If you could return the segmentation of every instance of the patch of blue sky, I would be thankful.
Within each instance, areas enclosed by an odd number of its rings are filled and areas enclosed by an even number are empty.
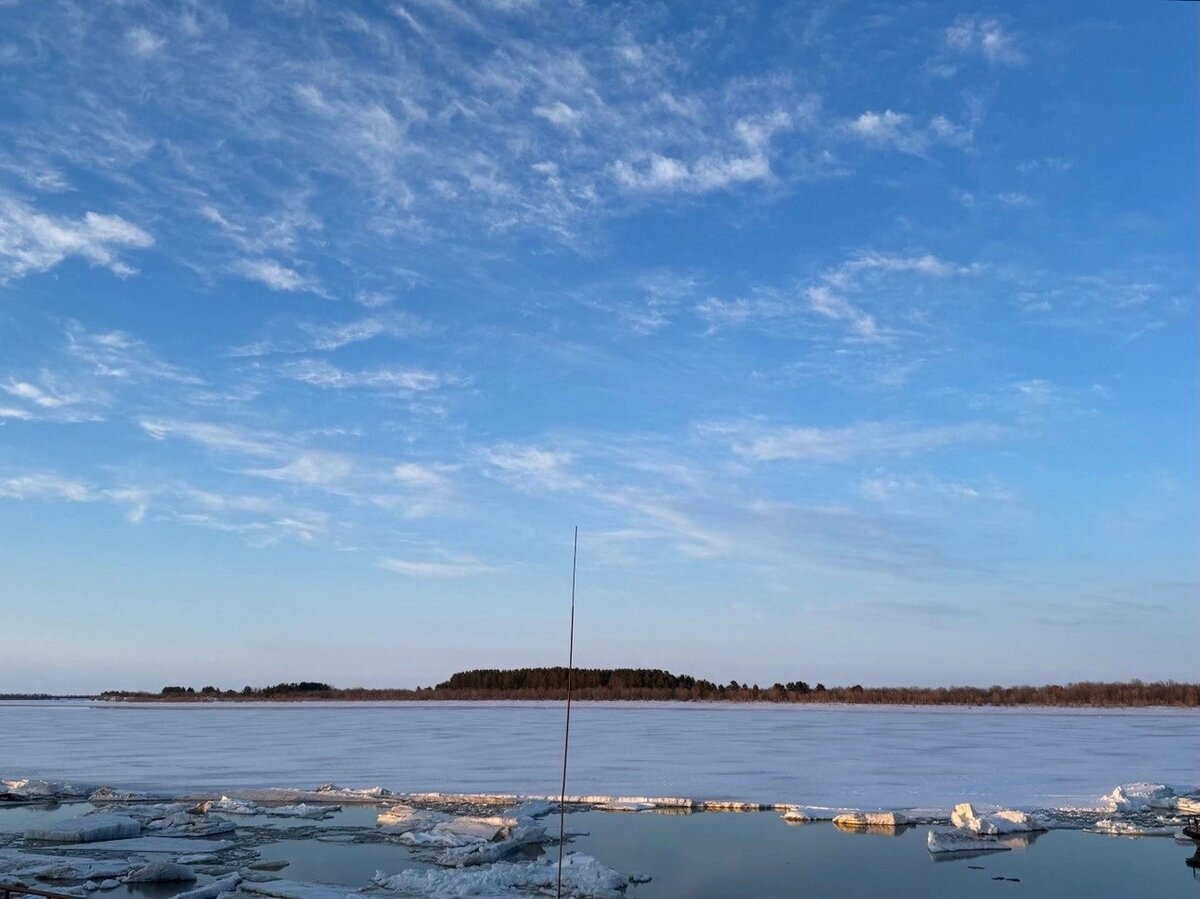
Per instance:
[[[25,641],[57,640],[65,658],[49,673],[21,653],[0,660],[0,678],[13,689],[72,689],[301,678],[360,684],[429,683],[462,666],[559,663],[555,624],[572,524],[582,525],[583,664],[663,665],[718,679],[931,682],[1194,676],[1196,562],[1195,11],[1186,5],[798,5],[587,6],[418,0],[387,5],[12,4],[0,17],[0,539],[8,548],[8,625]],[[129,661],[140,645],[179,645],[185,631],[194,645]]]

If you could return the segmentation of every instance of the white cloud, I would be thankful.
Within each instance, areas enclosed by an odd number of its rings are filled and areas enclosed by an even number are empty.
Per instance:
[[[81,503],[106,502],[125,507],[127,519],[132,523],[141,523],[146,515],[150,495],[142,489],[126,487],[98,489],[77,480],[50,473],[40,472],[0,479],[0,498],[19,500],[56,500]]]
[[[234,270],[248,279],[259,282],[274,290],[291,292],[300,291],[310,291],[320,293],[319,285],[314,281],[287,267],[273,260],[267,259],[245,259],[235,264]]]
[[[583,117],[582,113],[561,101],[555,101],[554,103],[535,107],[533,111],[536,116],[540,117],[557,126],[569,131],[576,132]]]
[[[445,485],[446,479],[444,473],[447,467],[426,465],[411,462],[396,464],[392,470],[392,477],[400,483],[408,487],[423,489],[439,488]]]
[[[118,216],[87,212],[79,219],[43,214],[24,203],[9,196],[0,195],[0,283],[50,269],[69,257],[76,256],[103,267],[122,277],[134,274],[135,270],[119,258],[118,254],[121,249],[143,249],[153,245],[154,240],[147,232]]]
[[[826,286],[820,285],[807,288],[804,292],[812,311],[829,319],[847,321],[857,336],[865,341],[876,341],[884,338],[874,317],[857,308],[845,298],[835,293]]]
[[[914,155],[924,155],[934,143],[941,143],[962,148],[971,143],[974,137],[972,130],[955,124],[942,115],[932,117],[927,126],[922,126],[909,114],[886,109],[882,112],[868,110],[846,124],[846,130],[853,136],[865,142],[881,148],[892,149]]]
[[[323,360],[307,359],[283,365],[280,370],[284,376],[316,386],[335,389],[366,388],[412,393],[423,392],[436,389],[446,384],[446,379],[440,374],[419,369],[406,369],[384,368],[354,372],[343,370]]]
[[[537,487],[552,490],[563,490],[576,489],[582,485],[582,481],[568,470],[574,456],[568,452],[542,449],[535,447],[504,444],[488,449],[484,455],[485,461],[496,470],[497,475],[503,479],[524,487]]]
[[[0,384],[0,388],[11,395],[31,402],[35,405],[45,409],[55,409],[80,402],[81,398],[78,394],[63,394],[52,392],[27,382],[19,382],[11,379],[7,384]]]
[[[702,428],[702,433],[732,438],[732,448],[737,455],[754,462],[780,461],[843,462],[862,456],[906,456],[963,443],[994,440],[1005,433],[1005,429],[988,421],[968,421],[947,425],[924,426],[883,422],[865,422],[839,428],[801,427],[770,427],[758,425],[725,426],[711,425]]]
[[[216,451],[263,457],[274,457],[280,455],[279,440],[262,436],[230,426],[215,423],[164,419],[147,419],[139,420],[140,427],[156,440],[163,440],[169,437],[183,438],[200,444]]]
[[[438,561],[403,559],[388,557],[380,560],[377,564],[381,569],[411,577],[422,578],[460,578],[486,572],[489,568],[473,557],[464,555],[445,554],[444,560]]]
[[[998,19],[967,16],[961,16],[945,30],[945,42],[950,49],[963,53],[977,53],[985,57],[989,62],[1013,65],[1018,65],[1026,61],[1025,54],[1018,48],[1012,35],[1004,30]]]
[[[280,467],[269,469],[254,469],[247,473],[270,479],[308,485],[328,485],[343,480],[351,474],[354,468],[352,460],[342,454],[322,451],[303,451]]]
[[[143,26],[138,26],[127,30],[126,35],[126,41],[132,53],[140,57],[146,58],[158,55],[166,45],[166,40]]]
[[[67,354],[87,364],[92,374],[117,381],[142,382],[168,382],[190,385],[202,385],[204,381],[179,367],[163,361],[142,341],[126,332],[117,330],[93,331],[76,322],[71,322],[67,329]]]
[[[741,150],[722,154],[705,154],[690,163],[655,152],[646,153],[632,159],[618,160],[613,166],[613,174],[617,181],[626,188],[650,192],[667,192],[676,191],[701,193],[770,178],[772,174],[769,156],[771,136],[792,126],[792,117],[781,110],[767,115],[737,120],[733,130]]]
[[[90,487],[77,481],[50,474],[29,474],[0,480],[0,496],[13,499],[32,499],[43,498],[60,499],[76,502],[92,502],[100,498]]]

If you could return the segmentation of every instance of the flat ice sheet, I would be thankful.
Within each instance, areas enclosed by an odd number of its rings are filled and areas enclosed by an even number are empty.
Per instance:
[[[568,792],[576,794],[691,797],[851,808],[950,808],[960,801],[1023,808],[1093,806],[1117,784],[1142,780],[1189,786],[1200,782],[1195,758],[1200,739],[1200,715],[1195,711],[862,707],[665,703],[579,703],[573,709]],[[562,706],[548,703],[420,703],[138,704],[0,701],[0,733],[6,734],[2,776],[66,779],[131,788],[215,790],[275,786],[310,788],[330,780],[345,786],[382,785],[393,790],[557,795],[561,773]]]

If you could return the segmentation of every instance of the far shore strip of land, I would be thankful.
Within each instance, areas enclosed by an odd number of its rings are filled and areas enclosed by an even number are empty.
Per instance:
[[[1055,707],[1110,708],[1167,707],[1200,708],[1200,684],[1169,681],[1075,682],[1062,685],[1020,686],[882,687],[810,685],[802,680],[765,686],[734,681],[724,684],[656,669],[578,669],[570,672],[572,698],[581,701],[640,701],[936,706]],[[128,702],[219,702],[408,701],[560,701],[566,699],[568,672],[564,667],[513,669],[480,669],[458,673],[437,686],[409,688],[336,688],[323,682],[303,681],[226,691],[210,685],[199,688],[170,685],[157,692],[113,690],[87,697],[66,697]],[[0,694],[0,699],[43,699],[60,698],[44,694]]]

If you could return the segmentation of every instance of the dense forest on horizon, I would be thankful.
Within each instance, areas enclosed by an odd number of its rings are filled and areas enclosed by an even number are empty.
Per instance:
[[[802,680],[763,686],[735,681],[723,684],[657,669],[575,669],[570,673],[573,699],[584,701],[700,701],[921,705],[1120,707],[1139,706],[1200,707],[1200,684],[1133,680],[1126,682],[1077,682],[1064,685],[1020,686],[882,687],[810,685]],[[105,691],[96,698],[127,701],[397,701],[565,700],[568,672],[566,667],[507,669],[479,669],[456,673],[437,686],[408,689],[337,688],[317,681],[288,682],[259,688],[247,686],[237,691],[205,686],[200,689],[170,685],[158,693],[130,691]]]

